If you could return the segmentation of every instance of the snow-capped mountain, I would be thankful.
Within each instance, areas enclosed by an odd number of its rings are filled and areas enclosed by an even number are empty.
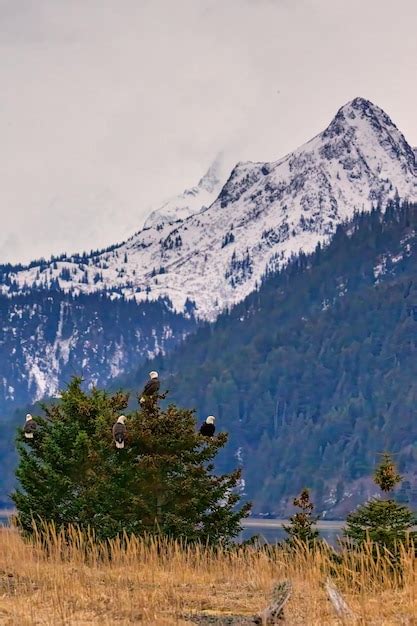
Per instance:
[[[224,171],[223,157],[221,153],[215,160],[197,185],[170,199],[165,202],[155,210],[152,211],[144,223],[144,229],[157,227],[163,224],[172,224],[176,222],[185,220],[192,215],[204,210],[214,202],[221,190],[225,182],[226,178]]]
[[[291,255],[313,250],[319,242],[327,242],[339,223],[351,217],[355,211],[366,211],[378,204],[383,205],[397,194],[402,198],[417,199],[417,170],[415,153],[396,126],[382,110],[367,100],[357,98],[341,108],[328,127],[305,145],[275,162],[241,163],[236,165],[217,197],[208,208],[202,208],[202,195],[197,194],[198,202],[183,207],[182,219],[172,224],[173,211],[179,202],[169,203],[161,213],[150,217],[145,228],[120,246],[84,259],[64,257],[25,268],[12,268],[3,273],[2,290],[7,293],[52,285],[64,291],[91,293],[100,290],[140,301],[168,296],[177,312],[194,305],[196,315],[204,319],[214,319],[218,312],[241,300],[253,290],[268,270],[284,264]],[[204,178],[197,187],[201,191],[208,186],[217,193],[218,176]],[[213,179],[213,185],[205,184]]]

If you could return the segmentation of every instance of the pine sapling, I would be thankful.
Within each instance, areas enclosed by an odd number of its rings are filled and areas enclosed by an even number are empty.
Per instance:
[[[308,489],[304,488],[299,496],[293,499],[293,504],[301,510],[290,517],[290,524],[282,527],[290,536],[285,540],[291,547],[295,547],[301,543],[311,547],[318,540],[319,533],[316,527],[317,518],[312,513],[314,506],[310,498],[310,494]]]

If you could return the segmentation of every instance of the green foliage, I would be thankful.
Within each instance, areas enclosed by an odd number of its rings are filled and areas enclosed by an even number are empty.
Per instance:
[[[407,506],[398,503],[391,499],[379,499],[373,498],[348,516],[344,534],[356,548],[370,540],[380,547],[388,549],[393,556],[397,555],[401,545],[407,545],[415,536],[411,529],[417,521],[416,517]],[[390,492],[401,479],[396,469],[394,462],[389,454],[385,453],[374,474],[374,482],[386,493]]]
[[[204,438],[196,432],[195,418],[192,411],[178,408],[172,404],[163,411],[156,400],[127,415],[126,423],[128,440],[124,449],[116,449],[112,437],[112,426],[127,405],[128,396],[120,392],[110,395],[96,388],[89,393],[82,391],[80,378],[74,378],[57,404],[45,406],[46,417],[35,417],[40,427],[31,443],[27,443],[21,432],[18,437],[19,465],[17,471],[20,486],[12,496],[18,511],[20,525],[24,531],[31,533],[33,519],[54,522],[58,528],[73,524],[92,529],[98,538],[114,537],[122,532],[141,534],[146,532],[211,543],[227,540],[240,532],[240,520],[247,515],[250,505],[246,504],[239,510],[235,509],[239,499],[237,488],[240,477],[240,470],[218,476],[213,474],[213,459],[228,440],[224,432],[211,439]]]
[[[304,488],[299,496],[293,500],[293,505],[301,509],[290,518],[290,524],[282,527],[290,535],[285,541],[292,547],[296,547],[301,543],[311,547],[319,537],[319,533],[315,526],[317,519],[312,514],[315,505],[311,502],[309,490]]]
[[[408,539],[412,539],[414,535],[412,528],[416,521],[416,517],[407,506],[397,503],[392,500],[383,500],[373,499],[360,507],[348,516],[344,533],[346,537],[352,541],[355,546],[359,546],[370,540],[382,547],[386,547],[391,553],[395,553],[398,549],[400,544],[407,543]]]

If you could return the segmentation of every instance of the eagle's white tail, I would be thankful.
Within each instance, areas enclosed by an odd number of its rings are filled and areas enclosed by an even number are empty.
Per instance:
[[[124,449],[124,441],[120,442],[116,441],[115,444],[116,444],[116,448],[122,449],[123,447]]]
[[[25,437],[29,439],[33,439],[34,437],[33,433],[25,433]]]

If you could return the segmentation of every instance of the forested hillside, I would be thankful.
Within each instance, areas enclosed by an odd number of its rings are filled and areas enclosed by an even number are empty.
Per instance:
[[[88,383],[104,385],[127,369],[135,366],[159,352],[168,350],[194,330],[196,323],[192,316],[180,315],[172,311],[168,299],[139,303],[118,299],[111,299],[104,294],[72,294],[53,289],[48,291],[41,289],[25,294],[9,296],[0,295],[0,322],[2,329],[0,345],[0,414],[6,414],[18,407],[49,395],[54,395],[73,374],[82,374]]]
[[[284,271],[265,279],[260,289],[211,325],[204,326],[171,355],[152,361],[152,368],[159,369],[171,398],[183,405],[196,407],[199,417],[216,414],[218,428],[229,430],[231,438],[228,456],[223,458],[223,465],[230,465],[233,454],[243,463],[247,495],[255,501],[255,512],[286,513],[289,499],[305,485],[313,488],[314,497],[320,510],[342,511],[344,501],[353,502],[367,490],[367,479],[381,451],[391,449],[407,481],[402,485],[401,498],[415,500],[417,493],[417,206],[395,201],[386,210],[357,215],[349,224],[339,227],[330,245],[323,250],[319,245],[313,255],[297,257]],[[133,388],[146,373],[146,367],[124,382]]]

